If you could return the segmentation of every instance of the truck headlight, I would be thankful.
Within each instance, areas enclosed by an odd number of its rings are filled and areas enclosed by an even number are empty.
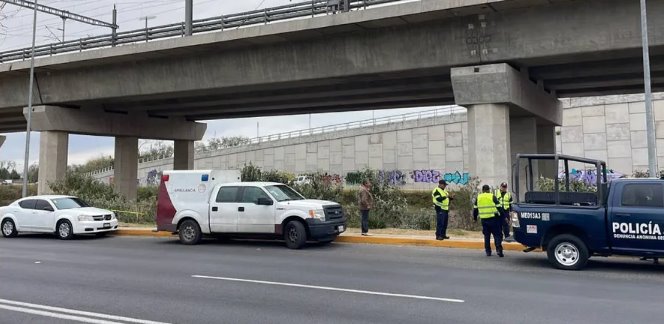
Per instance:
[[[322,220],[320,221],[325,221],[325,214],[323,209],[316,209],[314,210],[309,210],[309,216],[312,218]]]
[[[511,223],[513,228],[518,228],[520,227],[519,216],[518,218],[518,213],[514,211],[513,211],[511,212],[510,213],[511,219]]]
[[[79,215],[78,218],[79,221],[94,221],[93,216],[91,215]]]

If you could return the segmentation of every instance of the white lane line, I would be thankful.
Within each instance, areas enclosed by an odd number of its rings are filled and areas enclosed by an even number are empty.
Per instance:
[[[224,277],[218,277],[199,275],[192,275],[193,278],[210,279],[227,281],[240,282],[271,285],[313,289],[332,291],[347,292],[352,293],[393,297],[440,301],[458,303],[463,303],[466,301],[459,299],[444,298],[415,295],[401,294],[382,292],[361,290],[319,286],[299,284],[278,282],[245,279]]]
[[[46,317],[75,321],[86,323],[101,324],[121,324],[123,323],[104,320],[90,318],[78,316],[61,314],[57,313],[38,310],[28,308],[11,306],[3,305],[0,304],[0,309],[4,309],[12,311],[31,314]]]
[[[91,317],[102,318],[100,319],[142,324],[167,324],[169,323],[145,320],[119,316],[97,313],[77,310],[43,305],[15,301],[4,299],[0,299],[0,308],[9,309],[7,308],[12,306],[1,305],[4,304],[18,306],[14,308],[28,307],[41,310],[84,316]],[[117,323],[115,322],[102,322],[105,323]],[[89,322],[93,324],[98,322]],[[96,319],[88,319],[92,321]]]

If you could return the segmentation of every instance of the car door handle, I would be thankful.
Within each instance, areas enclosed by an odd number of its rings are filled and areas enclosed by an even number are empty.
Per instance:
[[[212,209],[211,210],[216,212],[217,210],[218,212],[218,207],[212,207]]]
[[[617,217],[627,217],[631,216],[630,214],[622,213],[615,213],[617,214],[613,214]]]
[[[238,211],[240,212],[244,212],[245,211],[245,207],[238,207]]]

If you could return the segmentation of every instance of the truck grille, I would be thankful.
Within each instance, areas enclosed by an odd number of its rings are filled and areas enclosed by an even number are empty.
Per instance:
[[[338,206],[325,206],[324,209],[326,220],[343,218],[344,214],[342,208],[343,207],[336,205]]]

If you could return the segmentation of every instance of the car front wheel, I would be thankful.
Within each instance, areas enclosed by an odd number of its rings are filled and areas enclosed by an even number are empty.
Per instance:
[[[17,236],[18,232],[17,233],[16,227],[12,219],[7,219],[3,221],[1,225],[2,231],[3,236],[9,238]]]
[[[297,221],[290,221],[286,226],[284,232],[284,237],[287,247],[291,249],[301,249],[306,243],[307,239],[307,235],[306,230],[304,226],[301,222]]]
[[[73,228],[71,223],[67,220],[62,220],[57,223],[56,229],[56,233],[58,237],[62,240],[68,240],[72,239],[74,235],[73,232]]]

